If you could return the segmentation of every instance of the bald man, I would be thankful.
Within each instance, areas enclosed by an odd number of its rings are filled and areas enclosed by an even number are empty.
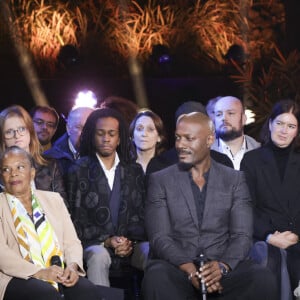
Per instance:
[[[146,270],[143,283],[143,294],[145,300],[166,300],[199,299],[201,278],[204,282],[208,298],[216,296],[220,299],[277,299],[275,279],[270,271],[247,259],[248,252],[252,243],[252,206],[250,197],[243,173],[224,166],[211,159],[210,154],[210,148],[214,141],[214,125],[207,115],[200,113],[192,113],[178,117],[175,136],[179,162],[163,170],[150,175],[145,212],[146,228],[150,243],[151,255]],[[202,253],[207,261],[201,269],[196,265],[195,260]]]
[[[214,108],[214,119],[216,130],[216,139],[211,148],[211,149],[227,155],[231,160],[236,170],[240,170],[240,164],[243,157],[246,152],[260,147],[260,144],[256,140],[249,136],[244,134],[244,127],[246,123],[246,117],[243,104],[241,100],[232,96],[227,96],[225,97],[220,97],[216,102]]]

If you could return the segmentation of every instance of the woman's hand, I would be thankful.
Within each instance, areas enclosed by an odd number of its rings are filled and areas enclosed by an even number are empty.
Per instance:
[[[267,242],[272,245],[279,248],[284,249],[285,249],[297,243],[298,243],[299,239],[298,235],[290,231],[286,231],[282,232],[276,231],[274,234],[270,235]]]
[[[62,283],[61,276],[63,276],[64,273],[64,269],[58,266],[54,265],[51,266],[40,270],[32,276],[34,277],[34,278],[42,280],[60,282],[58,283]]]
[[[77,264],[73,263],[69,265],[64,269],[64,272],[62,276],[60,278],[62,284],[67,287],[70,287],[75,285],[79,279],[78,270],[77,272],[78,268]]]
[[[73,263],[72,263],[64,269],[58,266],[54,265],[47,268],[42,269],[33,275],[34,278],[42,280],[50,281],[54,281],[63,285],[67,287],[70,287],[75,285],[79,279],[79,276],[77,270],[77,264]]]

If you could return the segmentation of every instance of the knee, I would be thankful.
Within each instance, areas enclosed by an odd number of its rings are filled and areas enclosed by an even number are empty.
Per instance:
[[[158,286],[162,283],[169,279],[168,273],[164,265],[162,264],[152,264],[150,263],[147,267],[144,275],[144,279],[143,280],[145,285],[151,284],[149,285],[153,286]]]
[[[258,272],[253,272],[249,277],[249,279],[252,283],[255,288],[258,289],[265,289],[276,290],[277,286],[276,278],[271,270],[265,267],[261,267],[256,271]]]
[[[140,242],[142,243],[137,243],[134,248],[134,250],[131,258],[131,262],[132,266],[133,266],[140,270],[144,270],[146,266],[149,252],[149,242]]]
[[[95,266],[96,267],[102,266],[109,267],[111,263],[111,259],[110,255],[107,250],[103,247],[103,249],[90,249],[85,257],[86,264],[88,268]]]

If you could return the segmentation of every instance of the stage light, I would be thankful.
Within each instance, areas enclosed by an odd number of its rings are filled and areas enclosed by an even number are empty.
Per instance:
[[[80,107],[88,107],[95,108],[97,104],[97,98],[95,94],[95,93],[90,90],[83,90],[85,91],[80,91],[77,95],[77,96],[74,102],[75,103],[72,109],[74,109]]]
[[[248,125],[255,122],[255,116],[256,116],[254,112],[252,110],[248,109],[246,109],[245,112],[247,118],[246,123],[246,125]]]

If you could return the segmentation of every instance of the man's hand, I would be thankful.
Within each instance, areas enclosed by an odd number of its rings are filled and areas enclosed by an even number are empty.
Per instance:
[[[120,256],[121,257],[125,257],[130,256],[133,250],[132,241],[131,241],[125,237],[121,236],[114,236],[108,239],[110,240],[104,243],[106,244],[110,244],[108,246],[114,249],[116,255]]]
[[[201,288],[200,287],[199,278],[199,273],[194,263],[190,262],[191,263],[186,263],[179,266],[179,269],[187,274],[186,276],[188,277],[191,282],[193,286],[197,289]]]
[[[211,261],[206,263],[205,263],[203,267],[201,267],[199,271],[201,280],[204,280],[207,290],[208,293],[218,292],[222,292],[222,287],[220,283],[222,276],[218,261]]]

